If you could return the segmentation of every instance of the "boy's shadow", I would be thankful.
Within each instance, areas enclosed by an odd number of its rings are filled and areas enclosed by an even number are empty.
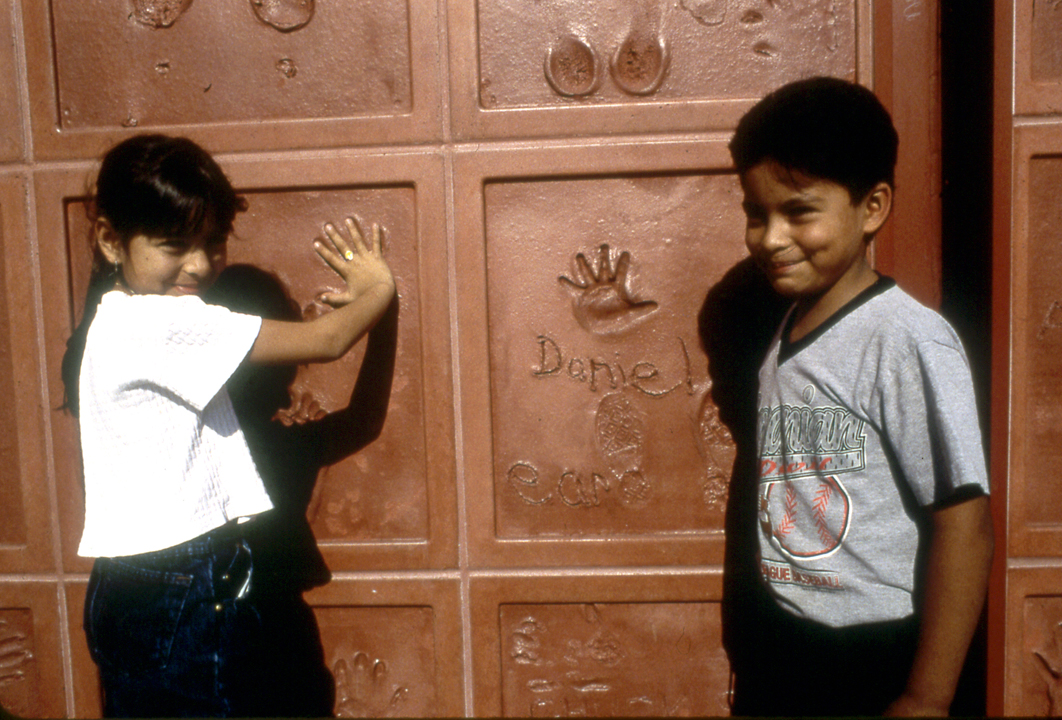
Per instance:
[[[758,512],[757,413],[758,372],[771,340],[791,302],[775,294],[766,277],[747,257],[734,266],[708,292],[698,317],[700,341],[707,356],[712,398],[736,445],[736,452],[729,488],[725,518],[724,588],[722,605],[723,621],[723,642],[735,674],[757,671],[749,652],[753,646],[749,633],[770,601],[758,578],[757,516]]]
[[[368,336],[364,358],[349,402],[346,408],[325,414],[308,396],[293,404],[290,388],[297,375],[297,366],[243,364],[229,380],[226,386],[252,455],[275,508],[258,516],[246,535],[255,557],[255,574],[277,588],[306,590],[327,583],[331,577],[306,516],[320,471],[365,447],[379,436],[387,414],[396,355],[398,302],[396,298]],[[250,265],[232,265],[223,270],[203,300],[239,312],[275,320],[302,321],[302,312],[276,276]]]

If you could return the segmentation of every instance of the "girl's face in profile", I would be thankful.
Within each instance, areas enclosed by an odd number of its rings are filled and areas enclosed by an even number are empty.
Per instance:
[[[209,287],[225,264],[227,235],[217,230],[213,220],[208,220],[198,234],[185,237],[157,237],[137,233],[125,245],[113,237],[100,239],[100,245],[109,261],[118,263],[124,285],[134,293],[179,296],[200,294]]]

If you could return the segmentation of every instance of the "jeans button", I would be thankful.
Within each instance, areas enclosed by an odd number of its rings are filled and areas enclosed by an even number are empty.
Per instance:
[[[221,603],[217,603],[214,607],[215,611],[220,612],[223,610],[223,604]]]

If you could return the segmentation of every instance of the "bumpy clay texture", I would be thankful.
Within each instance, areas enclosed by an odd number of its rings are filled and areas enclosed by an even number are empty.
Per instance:
[[[325,660],[334,677],[336,685],[336,717],[430,717],[435,707],[435,654],[433,613],[431,607],[328,607],[317,611],[325,652]]]
[[[175,23],[191,4],[192,0],[132,0],[133,8],[133,17],[141,24],[156,28],[167,28]]]
[[[704,214],[726,208],[725,198],[735,191],[732,178],[720,176],[659,177],[492,183],[486,189],[487,276],[494,443],[495,503],[499,537],[646,535],[720,527],[733,451],[730,439],[709,396],[710,383],[695,324],[702,296],[688,287],[705,287],[742,255],[741,220],[735,207],[709,225]]]
[[[93,0],[54,3],[55,67],[60,127],[71,130],[99,130],[231,122],[369,117],[408,115],[412,108],[410,8],[404,0],[382,0],[370,3],[331,2],[322,22],[313,0],[243,0],[228,2],[176,0],[133,0],[129,5]]]
[[[1057,401],[1062,394],[1062,245],[1062,203],[1058,198],[1057,188],[1062,181],[1062,160],[1057,157],[1033,158],[1030,169],[1030,204],[1027,285],[1016,290],[1025,294],[1029,310],[1025,336],[1016,340],[1025,346],[1029,379],[1023,390],[1026,394],[1026,426],[1021,434],[1027,439],[1025,445],[1033,454],[1026,459],[1026,497],[1031,499],[1022,510],[1027,523],[1062,524],[1062,491],[1058,487],[1052,465],[1041,461],[1040,449],[1058,446],[1062,441],[1062,409]]]
[[[726,702],[727,675],[718,637],[719,611],[718,603],[682,603],[604,604],[504,605],[499,609],[502,653],[502,700],[505,715],[529,717],[605,716],[708,716],[729,714]]]
[[[33,620],[31,611],[27,609],[0,609],[0,707],[11,713],[26,717],[37,717],[36,712],[40,712],[38,674],[34,649]]]
[[[810,0],[806,2],[742,2],[738,0],[684,0],[664,3],[653,0],[595,0],[577,3],[542,3],[537,0],[478,0],[477,9],[480,104],[485,109],[545,106],[575,102],[630,102],[648,99],[710,99],[757,97],[784,81],[811,74],[829,74],[854,77],[856,66],[856,3],[849,0]],[[611,68],[607,78],[599,78],[596,68],[601,62]]]
[[[289,32],[300,29],[308,24],[314,16],[315,6],[315,0],[251,0],[251,5],[257,18],[266,24],[282,32]]]

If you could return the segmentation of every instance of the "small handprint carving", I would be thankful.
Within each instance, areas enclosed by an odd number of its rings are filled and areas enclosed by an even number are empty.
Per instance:
[[[3,619],[0,619],[0,698],[8,710],[22,714],[29,714],[33,709],[27,705],[27,688],[23,687],[21,693],[11,688],[27,680],[27,672],[34,658],[27,633]]]
[[[627,286],[627,278],[631,261],[630,253],[626,251],[621,252],[613,267],[609,244],[602,244],[599,249],[597,268],[593,268],[583,253],[576,254],[574,279],[563,276],[559,277],[560,282],[573,292],[573,313],[580,326],[593,334],[608,335],[623,332],[639,322],[658,308],[658,303],[651,300],[640,301],[633,298]]]
[[[401,715],[399,710],[409,693],[409,689],[401,685],[393,685],[389,678],[386,663],[380,659],[371,659],[365,652],[356,652],[350,663],[344,658],[338,659],[333,668],[336,685],[336,717],[380,717]]]

